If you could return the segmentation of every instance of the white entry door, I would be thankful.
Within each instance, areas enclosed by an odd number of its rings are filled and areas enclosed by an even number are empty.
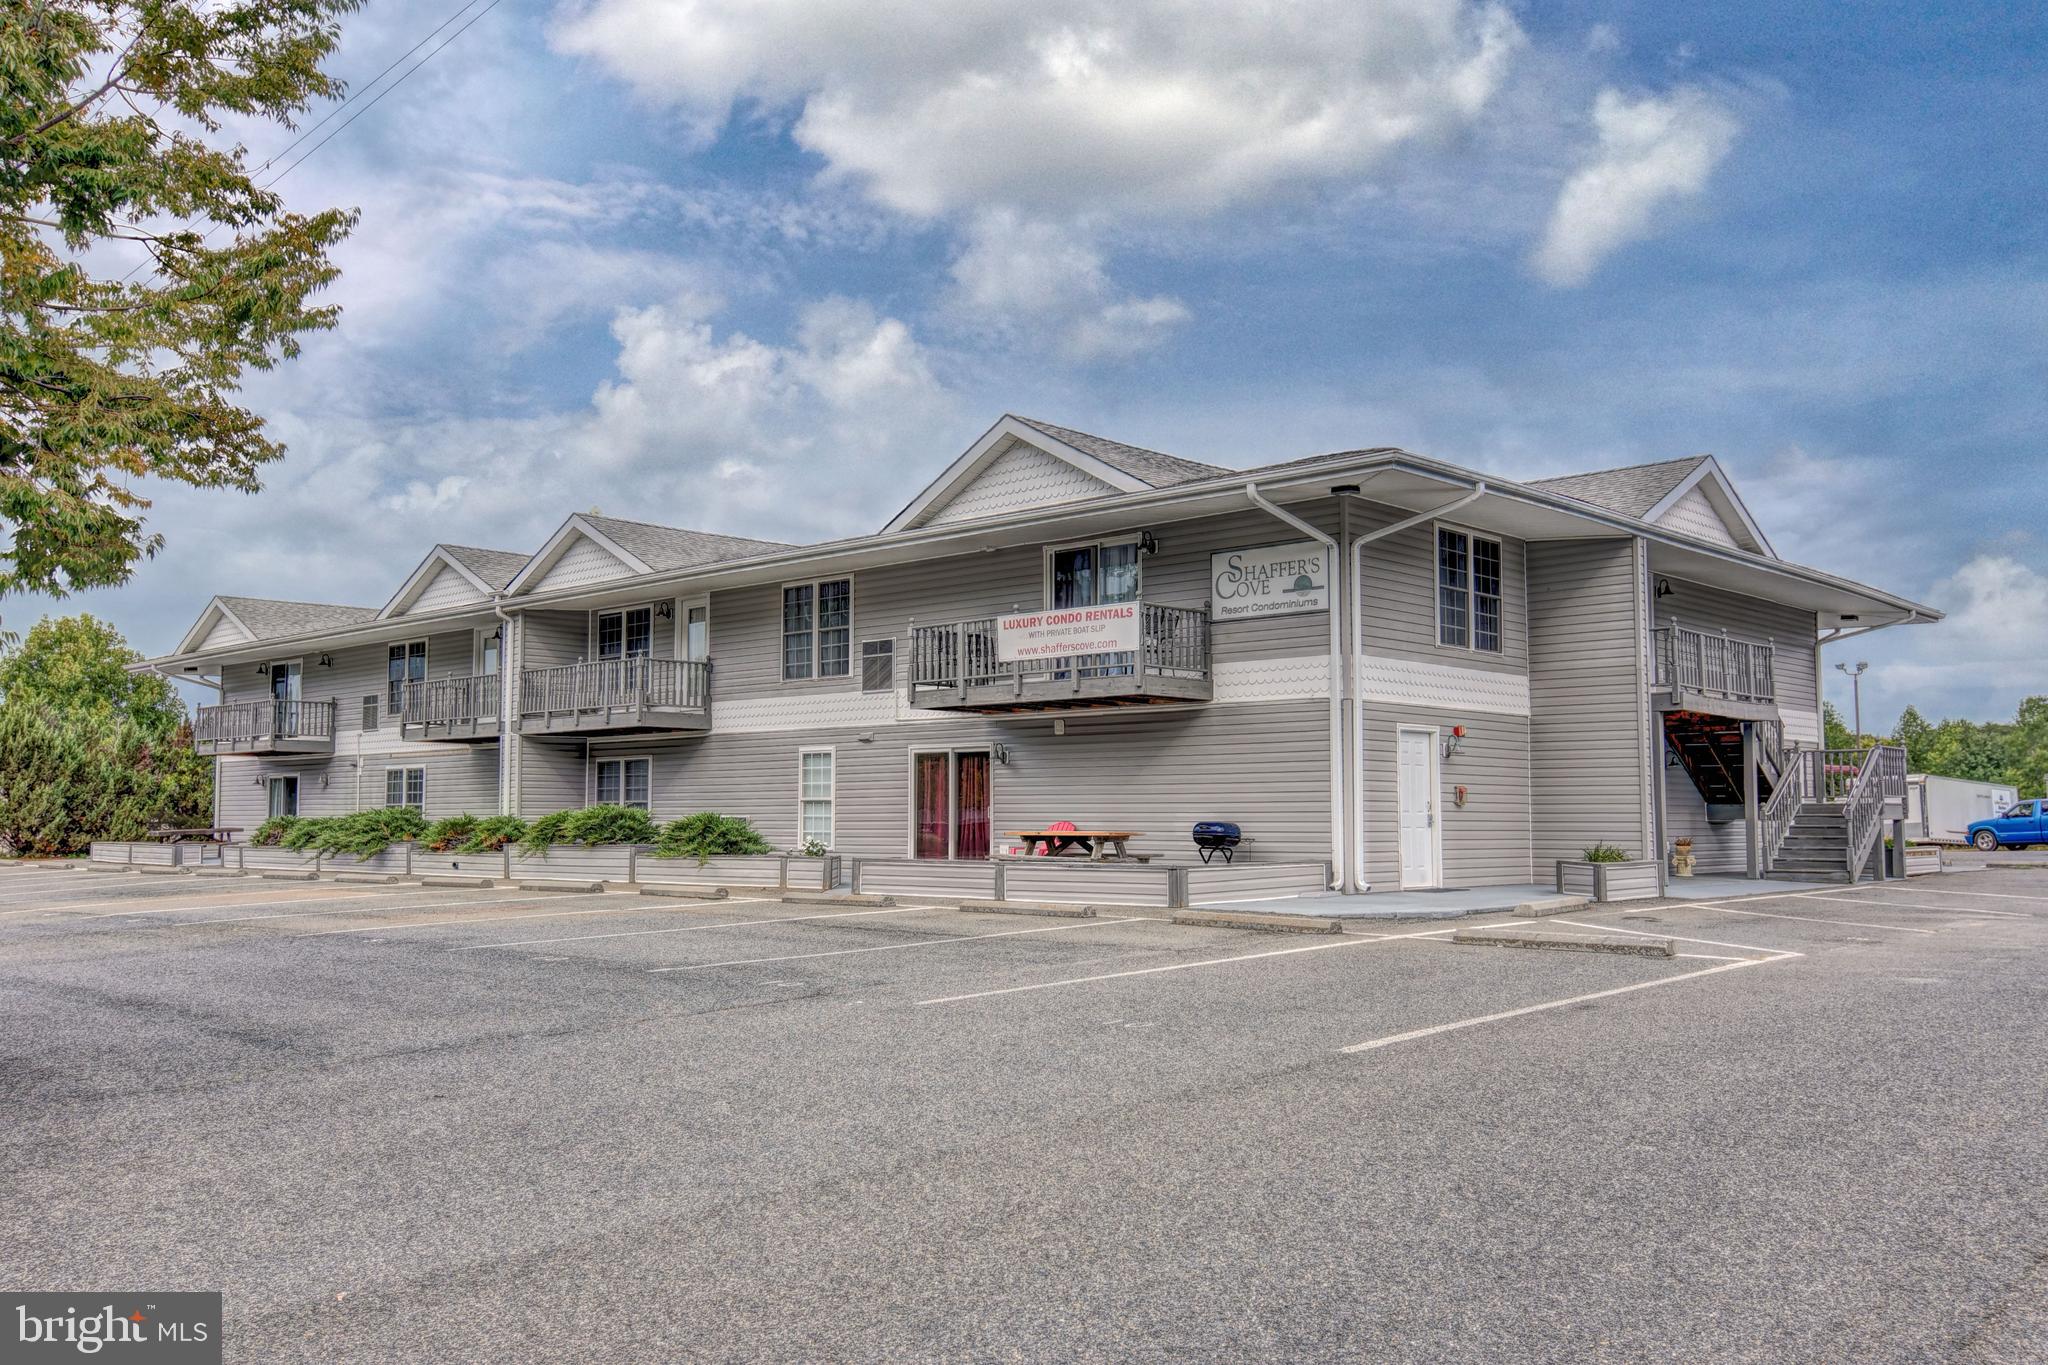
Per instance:
[[[1398,779],[1400,882],[1403,889],[1430,888],[1440,884],[1436,822],[1437,772],[1436,734],[1432,730],[1402,728],[1398,733]]]

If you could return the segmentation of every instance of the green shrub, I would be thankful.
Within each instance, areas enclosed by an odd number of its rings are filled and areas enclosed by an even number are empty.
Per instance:
[[[474,835],[478,821],[477,817],[465,814],[445,818],[430,824],[420,837],[419,846],[426,851],[441,853],[459,851]]]
[[[464,853],[479,853],[496,851],[521,838],[527,829],[526,822],[515,816],[501,815],[477,819],[473,832],[456,851]]]
[[[299,816],[274,816],[267,819],[250,835],[249,843],[256,846],[271,847],[279,845],[285,836],[299,821]]]
[[[533,822],[518,839],[519,847],[527,853],[542,853],[550,846],[570,844],[591,846],[654,843],[658,830],[646,811],[621,805],[596,805],[579,810],[558,812]]]
[[[369,857],[396,843],[418,839],[428,828],[422,813],[411,806],[375,808],[343,816],[301,819],[283,833],[281,842],[286,848]]]
[[[153,738],[139,726],[119,717],[68,716],[34,700],[0,701],[0,852],[41,856],[83,854],[94,840],[132,841],[144,838],[151,827],[202,827],[212,824],[212,761],[193,752],[189,727],[180,726],[166,737]]]
[[[1619,863],[1629,861],[1625,852],[1617,847],[1605,844],[1597,844],[1583,850],[1584,860],[1590,863]]]
[[[671,822],[662,829],[654,855],[661,858],[695,857],[702,867],[712,856],[772,853],[772,847],[745,819],[708,812],[700,812]]]

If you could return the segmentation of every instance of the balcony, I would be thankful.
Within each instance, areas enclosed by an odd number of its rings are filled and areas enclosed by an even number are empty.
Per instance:
[[[520,680],[517,728],[522,735],[571,734],[636,734],[703,731],[709,728],[709,661],[629,657],[523,671]]]
[[[499,674],[487,674],[405,683],[400,710],[401,734],[405,740],[493,741],[499,735],[501,690]]]
[[[912,626],[910,676],[911,703],[921,708],[999,714],[1079,708],[1209,701],[1212,696],[1209,615],[1203,609],[1140,604],[1141,642],[1139,650],[1004,662],[999,657],[996,616],[938,625]]]
[[[1776,719],[1773,645],[1673,625],[1656,629],[1656,686],[1670,694],[1672,707],[1748,719]]]
[[[335,702],[331,700],[266,700],[199,706],[193,722],[195,752],[209,756],[267,756],[290,755],[331,756],[334,751]]]

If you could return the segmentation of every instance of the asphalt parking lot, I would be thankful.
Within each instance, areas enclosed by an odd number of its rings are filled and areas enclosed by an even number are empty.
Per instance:
[[[2032,1361],[2048,1358],[2048,956],[2048,872],[2005,870],[1541,920],[1543,932],[1673,936],[1677,958],[1455,946],[1452,924],[1382,924],[1339,936],[1287,936],[1175,925],[1149,914],[1069,920],[874,906],[196,878],[0,870],[1,1263],[9,1289],[223,1289],[229,1359],[258,1361],[774,1359]]]

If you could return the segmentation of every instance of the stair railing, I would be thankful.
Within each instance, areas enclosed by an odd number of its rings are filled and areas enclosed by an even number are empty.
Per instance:
[[[1763,867],[1767,870],[1775,864],[1804,802],[1803,766],[1795,766],[1786,770],[1761,811]]]
[[[1881,833],[1885,808],[1888,800],[1903,800],[1905,781],[1905,754],[1899,746],[1880,746],[1864,752],[1857,773],[1846,794],[1844,819],[1848,837],[1847,870],[1852,882],[1859,881]]]

